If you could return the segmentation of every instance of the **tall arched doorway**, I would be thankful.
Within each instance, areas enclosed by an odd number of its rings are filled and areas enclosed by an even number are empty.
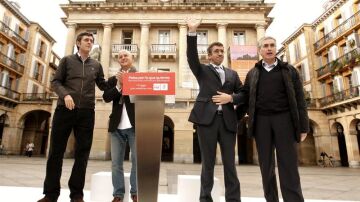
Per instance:
[[[34,143],[34,149],[33,154],[36,155],[45,155],[46,153],[47,148],[48,144],[47,145],[49,134],[49,125],[50,113],[45,111],[37,110],[28,113],[24,115],[24,125],[21,146],[21,154],[25,154],[25,150],[26,144],[31,142]]]
[[[356,131],[357,140],[359,153],[360,153],[360,120],[358,119],[355,127]]]
[[[247,137],[247,123],[248,119],[247,118],[243,118],[238,122],[237,135],[237,142],[238,148],[237,146],[238,152],[238,160],[239,164],[253,164],[253,139]]]
[[[6,121],[8,120],[8,116],[7,116],[6,112],[0,116],[0,146],[2,143],[4,129],[6,125]]]
[[[354,118],[356,119],[354,119],[350,122],[349,129],[349,134],[352,140],[355,135],[356,143],[354,144],[357,144],[357,151],[355,147],[353,147],[353,152],[357,152],[360,153],[360,119]]]
[[[174,146],[174,124],[170,117],[169,117],[165,115],[164,118],[163,133],[162,150],[161,161],[173,162]]]
[[[339,123],[337,121],[336,125],[337,139],[338,139],[339,151],[340,156],[341,166],[346,167],[350,166],[349,165],[347,151],[346,143],[343,126]]]
[[[201,152],[198,139],[197,130],[197,125],[195,124],[193,124],[193,162],[196,163],[201,163]]]
[[[173,162],[174,146],[174,124],[172,120],[167,116],[165,114],[164,118],[163,133],[162,146],[161,161]],[[130,147],[128,141],[126,144],[125,156],[124,158],[125,160],[129,160],[130,151]]]

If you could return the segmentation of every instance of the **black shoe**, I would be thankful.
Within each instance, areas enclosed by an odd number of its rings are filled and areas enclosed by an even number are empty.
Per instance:
[[[46,196],[41,199],[36,202],[57,202],[56,198],[55,200],[50,198]]]
[[[70,202],[84,202],[83,197],[82,196],[79,196],[72,198]]]

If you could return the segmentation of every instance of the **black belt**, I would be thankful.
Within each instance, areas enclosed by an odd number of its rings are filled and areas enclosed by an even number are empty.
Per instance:
[[[218,115],[223,115],[223,111],[221,110],[217,110],[216,113]]]

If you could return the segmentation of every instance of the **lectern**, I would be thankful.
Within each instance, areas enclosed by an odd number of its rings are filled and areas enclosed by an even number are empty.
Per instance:
[[[175,72],[159,73],[152,72],[150,73],[128,73],[123,76],[123,94],[130,96],[130,100],[135,101],[135,135],[136,139],[137,165],[137,180],[138,202],[157,202],[161,156],[161,152],[163,132],[165,95],[175,95]]]

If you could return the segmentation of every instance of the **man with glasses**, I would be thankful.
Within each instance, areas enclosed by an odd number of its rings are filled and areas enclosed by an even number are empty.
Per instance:
[[[235,152],[237,121],[237,116],[234,108],[234,104],[238,103],[238,97],[233,93],[239,93],[242,85],[237,72],[223,66],[222,63],[225,56],[223,43],[215,42],[210,44],[207,50],[210,64],[201,64],[198,57],[197,46],[197,35],[196,30],[201,21],[188,18],[187,23],[189,30],[187,38],[187,55],[189,66],[197,80],[199,85],[199,93],[188,120],[197,125],[197,132],[201,153],[202,164],[200,198],[200,202],[212,202],[211,192],[214,182],[214,169],[217,143],[219,142],[224,168],[225,192],[225,201],[240,202],[240,184],[237,175],[235,164]]]
[[[280,184],[283,200],[287,202],[303,202],[304,200],[302,193],[298,168],[297,147],[297,143],[305,139],[309,130],[309,123],[304,95],[302,82],[296,69],[287,63],[280,61],[276,56],[276,40],[272,37],[263,37],[258,43],[259,52],[263,59],[258,62],[247,74],[244,86],[240,93],[248,107],[248,135],[255,138],[257,148],[265,198],[267,202],[279,202],[275,171],[275,156],[274,151],[276,148],[276,156],[280,180]]]

